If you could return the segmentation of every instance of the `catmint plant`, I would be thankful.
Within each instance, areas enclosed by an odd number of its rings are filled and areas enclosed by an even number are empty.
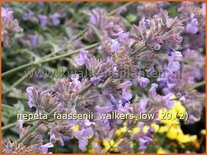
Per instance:
[[[178,3],[175,10],[177,15],[172,17],[170,12],[167,8],[172,4],[169,2],[144,2],[142,3],[135,3],[135,11],[138,21],[127,25],[124,14],[131,11],[129,7],[122,6],[114,12],[108,13],[106,8],[97,7],[86,11],[88,16],[84,31],[81,32],[81,38],[71,37],[67,44],[73,44],[73,39],[79,43],[76,47],[81,47],[77,51],[71,52],[73,56],[64,60],[69,64],[68,69],[74,68],[77,70],[87,70],[87,75],[82,76],[78,73],[74,73],[62,78],[55,79],[53,84],[44,88],[40,86],[29,84],[25,90],[27,97],[27,107],[33,114],[46,115],[46,119],[39,119],[30,125],[24,120],[18,120],[17,127],[18,127],[19,139],[14,141],[7,139],[3,141],[3,153],[51,153],[52,150],[57,147],[67,148],[67,144],[77,148],[78,152],[105,153],[117,153],[121,152],[128,153],[143,153],[148,151],[148,148],[156,143],[155,140],[158,128],[163,126],[163,120],[159,118],[162,110],[169,111],[176,107],[178,102],[185,112],[185,124],[192,124],[200,120],[205,101],[205,92],[198,90],[205,80],[205,65],[204,46],[205,42],[201,38],[205,38],[205,4],[189,2]],[[38,23],[41,30],[46,30],[49,26],[58,28],[62,26],[66,19],[67,13],[63,12],[50,12],[47,15],[40,11],[36,13],[31,10],[27,10],[22,18],[26,22]],[[9,42],[5,39],[10,28],[14,33],[22,30],[9,11],[4,9],[2,13],[4,26],[11,22],[15,28],[3,27],[3,42],[6,46]],[[38,57],[34,66],[38,67],[38,62],[45,63],[65,57],[66,55],[57,52],[50,54],[55,57],[39,59]],[[28,35],[31,49],[35,49],[39,43],[39,36],[34,33]],[[193,46],[192,35],[201,42],[198,46]],[[84,44],[92,44],[95,42],[99,42],[91,49],[84,48]],[[173,119],[179,123],[183,119],[179,116],[182,114],[175,114]],[[142,114],[150,114],[149,118],[144,118]],[[46,4],[39,3],[43,9]],[[84,3],[76,3],[76,5],[84,5]],[[69,36],[68,31],[64,29]],[[155,72],[159,74],[154,76]],[[75,16],[72,20],[76,20]]]

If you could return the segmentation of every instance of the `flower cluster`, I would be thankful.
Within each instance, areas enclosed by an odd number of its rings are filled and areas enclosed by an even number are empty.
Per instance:
[[[37,23],[42,27],[44,28],[45,27],[48,25],[58,26],[60,24],[61,20],[61,17],[62,19],[64,14],[62,14],[58,12],[56,12],[48,16],[49,15],[40,14],[36,14],[31,10],[27,10],[29,11],[25,12],[24,16],[22,17],[24,21],[29,21]]]
[[[200,41],[201,40],[205,39],[205,27],[206,25],[204,21],[205,21],[206,17],[206,5],[207,4],[203,3],[199,5],[196,3],[187,2],[183,2],[178,10],[179,14],[179,18],[185,23],[185,29],[184,42],[185,48],[198,49],[203,46],[204,46],[204,42]]]
[[[23,30],[19,25],[18,21],[13,17],[13,12],[10,10],[6,8],[2,8],[4,7],[0,8],[2,9],[1,13],[2,21],[3,25],[2,23],[2,30],[1,35],[4,48],[5,47],[9,47],[10,45],[10,39],[11,35],[17,32],[22,32]]]
[[[63,147],[69,142],[75,139],[80,150],[95,153],[130,152],[137,150],[144,153],[154,141],[154,135],[157,133],[166,133],[169,139],[178,141],[182,144],[190,142],[194,142],[197,137],[183,134],[179,126],[179,121],[183,119],[180,113],[187,114],[189,118],[185,123],[190,124],[199,120],[205,101],[205,97],[204,92],[198,90],[196,84],[201,81],[205,80],[204,70],[205,68],[205,59],[203,53],[203,46],[191,49],[192,44],[189,40],[188,32],[195,36],[198,32],[204,33],[205,25],[205,18],[204,4],[201,5],[202,9],[190,2],[182,3],[178,11],[178,16],[172,18],[167,11],[162,8],[169,3],[155,2],[157,3],[144,3],[136,8],[142,17],[138,23],[134,23],[128,30],[121,14],[126,8],[119,10],[113,15],[101,8],[92,9],[89,14],[88,25],[83,38],[90,43],[99,40],[101,44],[94,50],[87,50],[83,48],[70,61],[76,68],[81,70],[85,69],[89,72],[89,76],[82,77],[78,74],[72,74],[68,77],[57,80],[54,86],[43,89],[33,86],[26,87],[26,91],[28,96],[28,107],[36,114],[47,114],[48,118],[45,120],[39,120],[31,126],[27,126],[22,120],[18,121],[19,134],[20,138],[16,141],[12,142],[10,140],[4,141],[3,153],[46,153],[58,143]],[[60,24],[60,19],[64,16],[59,13],[55,13],[48,16],[41,14],[37,15],[31,11],[27,11],[23,17],[24,21],[30,20],[39,22],[40,26],[44,27],[51,24],[55,26]],[[68,116],[82,114],[87,116],[80,119],[57,119],[58,113],[67,115]],[[164,111],[176,114],[173,120],[163,120],[160,114]],[[98,116],[110,116],[113,115],[125,116],[121,119],[106,117],[101,118]],[[34,48],[37,43],[35,36],[30,36]],[[150,114],[146,120],[140,114]],[[186,12],[189,7],[194,11],[194,13]],[[135,150],[132,141],[137,145]],[[87,117],[92,114],[96,117]],[[199,41],[204,45],[204,40]],[[176,126],[170,126],[176,122]]]
[[[137,10],[138,15],[143,18],[150,18],[159,13],[160,13],[161,10],[168,5],[170,4],[167,2],[153,2],[155,3],[147,2],[139,2],[142,4],[138,5]]]

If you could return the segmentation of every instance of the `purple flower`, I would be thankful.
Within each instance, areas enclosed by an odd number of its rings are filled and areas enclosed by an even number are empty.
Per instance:
[[[132,97],[132,96],[131,92],[127,91],[127,88],[131,86],[132,86],[132,85],[131,81],[127,81],[125,82],[120,84],[119,87],[120,88],[122,89],[122,96],[123,102],[129,101]]]
[[[29,98],[28,105],[30,108],[34,107],[34,104],[33,95],[35,91],[35,88],[31,87],[27,87],[26,91],[29,95],[28,100]]]
[[[196,120],[196,116],[195,118],[192,114],[190,114],[189,121],[188,120],[189,124],[195,123],[197,119]]]
[[[140,112],[146,112],[147,111],[146,106],[147,108],[148,99],[141,99],[139,103],[139,108]]]
[[[99,12],[95,10],[92,10],[92,14],[93,13],[90,17],[90,19],[89,23],[95,25],[97,24],[100,17]]]
[[[156,89],[158,88],[158,84],[154,83],[153,84],[152,82],[151,87],[149,91],[149,97],[153,97],[152,98],[156,97],[157,94]]]
[[[94,131],[90,128],[85,128],[87,129],[83,129],[80,131],[74,132],[74,134],[78,140],[79,142],[79,147],[83,152],[85,150],[87,145],[88,145],[88,139],[92,137],[94,135]]]
[[[42,14],[38,15],[39,20],[41,27],[45,27],[47,25],[48,21],[48,17],[45,15],[40,15]]]
[[[127,91],[123,91],[122,94],[123,99],[126,99],[124,100],[129,101],[132,97],[132,96],[131,92]]]
[[[44,7],[45,6],[45,2],[38,2],[38,4],[40,7]]]
[[[50,142],[55,143],[56,139],[55,135],[53,133],[50,137]]]
[[[84,122],[84,124],[88,127],[92,125],[95,125],[95,122],[92,122],[87,119],[85,119]]]
[[[17,125],[19,129],[19,133],[20,137],[24,134],[25,128],[23,127],[24,121],[25,120],[18,120],[17,123]]]
[[[83,64],[87,64],[85,63],[90,59],[87,57],[88,51],[84,50],[80,50],[80,54],[77,56],[75,56],[75,62],[80,66],[85,65]]]
[[[129,34],[124,32],[120,32],[118,35],[118,41],[121,43],[128,43],[129,41]]]
[[[54,147],[54,145],[50,142],[48,143],[47,143],[41,146],[42,153],[48,153],[48,149]]]
[[[141,87],[146,87],[149,82],[150,82],[148,78],[144,78],[144,77],[139,76],[138,75],[137,80],[139,83]]]
[[[150,137],[146,136],[138,138],[139,144],[139,150],[141,151],[145,151],[146,150],[148,145],[152,142],[152,139]]]
[[[154,45],[153,43],[153,47],[155,50],[156,51],[160,50],[161,46],[159,43],[155,43]]]
[[[61,133],[56,131],[51,130],[49,134],[50,134],[50,142],[52,143],[56,143],[54,142],[59,141],[60,145],[63,146],[64,146],[64,141]]]
[[[26,89],[26,93],[27,92],[29,96],[28,95],[29,102],[28,100],[28,105],[30,108],[35,107],[37,108],[38,106],[39,103],[40,105],[41,92],[36,89],[33,87],[27,87]]]
[[[101,80],[101,78],[99,77],[91,77],[90,80],[91,83],[94,84],[98,84]]]
[[[186,32],[193,33],[191,34],[196,34],[198,31],[198,22],[196,18],[193,18],[189,24],[187,24],[186,28]]]
[[[81,82],[77,79],[79,79],[79,74],[74,74],[70,76],[72,77],[71,78],[73,85],[74,83],[74,89],[73,89],[75,92],[79,91],[81,87]]]
[[[115,40],[112,41],[111,50],[114,52],[118,52],[120,50],[120,46],[118,42]]]
[[[172,107],[174,104],[173,100],[170,98],[174,95],[171,93],[167,94],[167,95],[163,97],[163,99],[165,102],[165,104],[168,109],[172,108]]]
[[[54,26],[58,26],[60,23],[61,14],[59,13],[55,13],[51,15],[50,16],[51,21],[52,19],[52,23]]]
[[[39,43],[39,39],[38,35],[33,35],[32,34],[28,35],[28,36],[30,40],[30,43],[32,48],[36,48]]]
[[[1,7],[2,11],[1,14],[2,18],[8,18],[6,19],[12,18],[12,11],[9,11],[9,10],[2,7],[2,9]]]
[[[85,150],[87,145],[88,145],[88,140],[86,139],[79,139],[79,147],[83,152]]]
[[[202,7],[201,10],[203,15],[205,16],[206,14],[206,3],[202,3]]]
[[[16,32],[22,32],[23,29],[19,26],[19,23],[17,19],[14,19],[13,15],[13,11],[8,10],[10,9],[4,8],[2,6],[2,13],[1,11],[2,21],[2,28],[1,37],[3,42],[3,46],[7,48],[8,48],[12,45],[10,44],[12,39],[13,38],[9,38]]]
[[[184,103],[186,102],[186,97],[184,96],[182,96],[179,100]]]
[[[31,20],[29,19],[33,18],[34,14],[35,15],[33,11],[29,10],[24,14],[23,18],[22,16],[23,20],[27,21],[25,20]]]
[[[125,82],[120,84],[119,87],[120,89],[121,87],[122,91],[126,91],[127,88],[131,86],[132,86],[132,82],[130,81],[125,81]]]
[[[173,62],[169,62],[168,66],[168,70],[172,71],[170,72],[175,72],[179,70],[180,68],[180,64],[181,63],[177,62],[171,61]]]

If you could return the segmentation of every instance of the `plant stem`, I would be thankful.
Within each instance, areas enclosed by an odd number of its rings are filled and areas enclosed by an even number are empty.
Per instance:
[[[108,15],[112,15],[117,12],[120,8],[129,6],[130,5],[134,3],[135,2],[130,2],[126,3],[123,5],[110,12]]]
[[[204,81],[202,81],[194,84],[194,88],[197,88],[202,86],[206,84],[206,82]]]
[[[89,27],[94,31],[97,36],[100,41],[102,37],[101,36],[98,29],[93,25],[92,24],[88,24]]]
[[[38,61],[29,63],[10,70],[3,73],[2,74],[2,78],[18,71],[26,68],[29,67],[36,65],[42,64],[48,62],[59,59],[63,58],[67,56],[72,56],[70,55],[76,54],[82,49],[86,49],[84,50],[90,49],[99,45],[99,43],[95,43],[95,44],[90,45],[80,49],[72,51],[73,52],[68,52],[54,57],[46,59],[43,59],[44,57]],[[66,48],[62,49],[59,51],[62,51],[66,49]]]
[[[21,143],[25,138],[39,127],[44,121],[43,120],[39,120],[36,124],[29,129],[24,135],[17,140],[17,144]],[[47,116],[48,119],[57,109],[57,107],[53,109]]]
[[[81,49],[85,49],[85,50],[93,48],[99,45],[99,43],[96,43],[91,45],[84,47],[86,48],[82,48],[77,50],[72,51],[72,52],[59,55],[45,60],[41,60],[37,62],[36,63],[36,64],[40,64],[49,62],[55,60],[63,58],[67,56],[69,56],[79,53],[79,52]]]
[[[26,79],[27,79],[28,75],[34,71],[35,70],[33,67],[33,69],[28,72],[28,73],[23,76],[12,85],[5,93],[5,94],[9,93],[12,89],[20,84]]]
[[[2,107],[15,111],[18,110],[12,106],[8,105],[2,103]],[[30,114],[32,112],[25,111],[24,109],[24,113],[26,113]]]
[[[10,124],[9,124],[2,127],[2,131],[7,129],[10,128],[11,128],[17,125],[17,122],[15,122]],[[38,120],[26,120],[25,123],[29,122],[33,122]]]
[[[2,78],[8,75],[16,72],[25,68],[32,66],[34,63],[35,62],[33,62],[26,64],[22,65],[10,70],[3,73],[2,74]]]
[[[43,122],[43,120],[38,121],[34,126],[33,126],[21,137],[17,140],[17,144],[21,143],[27,136],[38,128],[38,126],[42,124]]]
[[[72,39],[69,40],[69,44],[75,40],[76,38],[81,37],[84,33],[85,35],[85,33],[87,30],[87,28],[86,28],[81,31],[76,35],[70,38]]]

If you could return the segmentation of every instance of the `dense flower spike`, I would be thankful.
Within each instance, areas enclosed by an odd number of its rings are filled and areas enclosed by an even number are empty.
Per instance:
[[[206,15],[206,5],[205,3],[199,4],[191,2],[182,2],[180,7],[178,9],[179,14],[179,18],[184,21],[185,25],[185,30],[186,34],[184,36],[184,45],[187,47],[185,48],[198,49],[203,46],[204,46],[204,42],[199,40],[205,39],[205,32],[204,34],[206,25],[205,23]]]
[[[18,21],[16,20],[18,19],[14,19],[13,14],[14,13],[10,10],[6,8],[2,8],[4,7],[0,8],[2,9],[1,15],[2,19],[2,30],[1,35],[4,47],[9,47],[10,45],[10,35],[17,32],[22,32],[23,30],[19,25]]]

